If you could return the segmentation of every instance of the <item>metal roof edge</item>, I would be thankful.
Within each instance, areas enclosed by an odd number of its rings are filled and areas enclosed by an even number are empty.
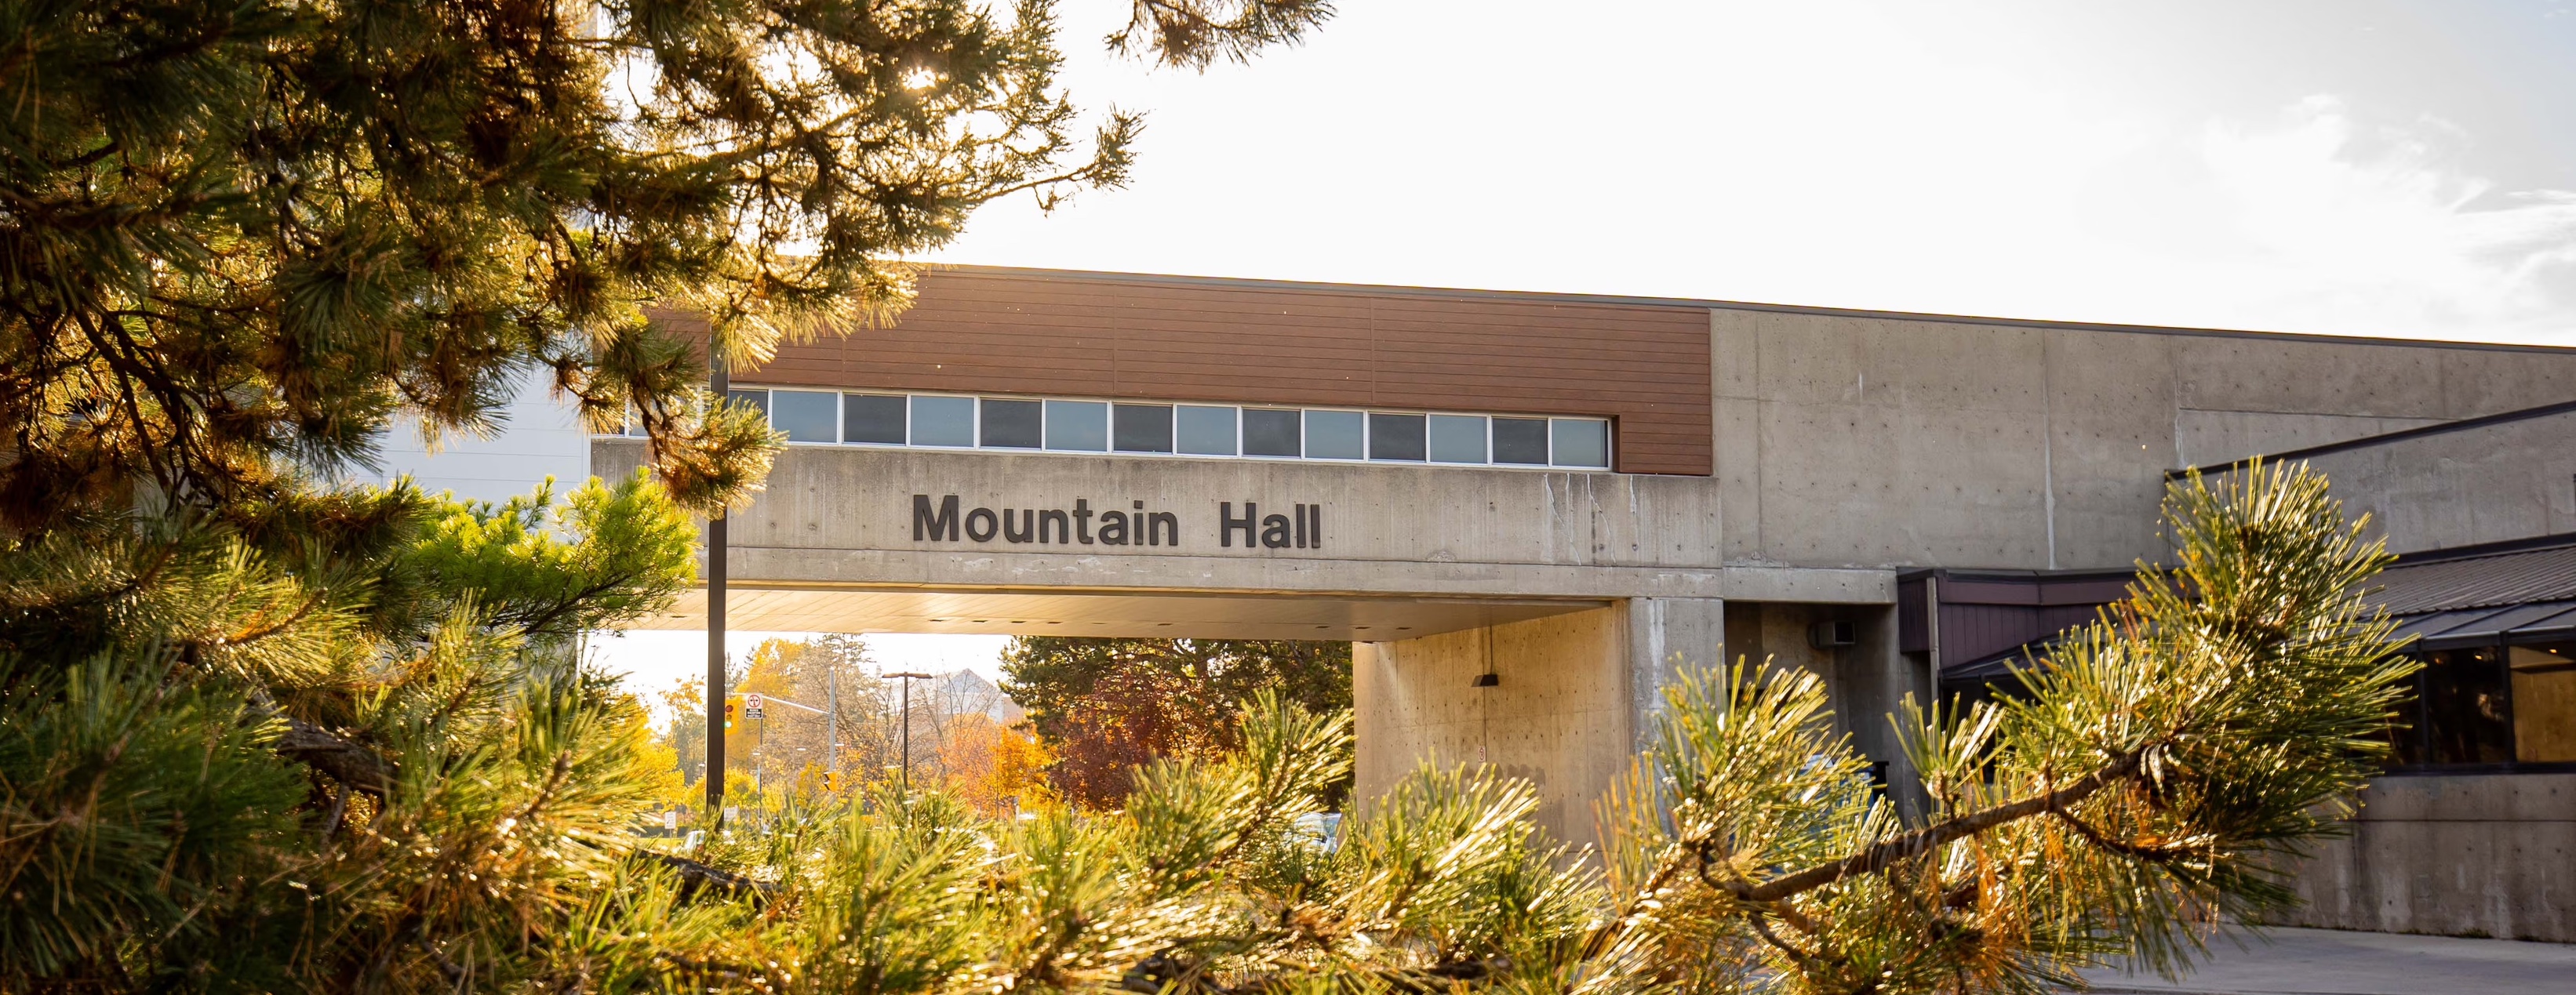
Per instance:
[[[1456,299],[1514,300],[1553,303],[1754,312],[2021,328],[2273,340],[2331,344],[2376,345],[2562,354],[2576,352],[2576,347],[2411,338],[1998,317],[1672,297],[1412,286],[1001,266],[980,264],[915,262],[925,272],[1014,275],[1065,280],[1342,293]]]
[[[2576,532],[2560,533],[2452,547],[2413,551],[2397,554],[2393,567],[2397,567],[2576,546]]]
[[[2548,417],[2576,412],[2576,400],[2571,400],[2365,436],[2352,439],[2266,454],[2259,454],[2227,462],[2165,471],[2166,480],[2183,479],[2195,473],[2206,476],[2233,472],[2259,462],[2278,462],[2304,459],[2346,451]]]

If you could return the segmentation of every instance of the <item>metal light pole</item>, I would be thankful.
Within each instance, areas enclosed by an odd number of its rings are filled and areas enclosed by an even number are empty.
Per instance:
[[[911,680],[932,678],[931,674],[914,672],[899,672],[882,675],[885,677],[901,679],[901,706],[902,712],[901,737],[901,789],[908,798],[909,790],[909,722],[910,718],[909,699],[909,685]]]
[[[829,752],[827,771],[837,773],[839,767],[840,747],[837,732],[837,721],[838,717],[836,665],[838,652],[836,643],[833,653],[825,658],[827,702],[827,748]]]
[[[725,637],[727,522],[721,508],[708,521],[707,562],[708,647],[706,693],[708,737],[705,783],[707,812],[721,823],[724,799],[725,761],[726,668]],[[729,376],[722,356],[711,335],[708,348],[710,388],[716,404],[721,405],[729,392]]]

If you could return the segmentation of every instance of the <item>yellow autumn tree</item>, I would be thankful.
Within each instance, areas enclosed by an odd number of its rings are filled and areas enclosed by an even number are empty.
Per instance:
[[[950,717],[937,755],[948,791],[989,816],[1054,807],[1055,800],[1044,784],[1043,770],[1048,760],[1045,750],[1023,727],[1003,725],[983,713],[967,713]]]

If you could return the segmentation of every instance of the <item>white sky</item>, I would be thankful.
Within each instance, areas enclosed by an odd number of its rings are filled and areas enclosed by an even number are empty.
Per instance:
[[[1689,297],[2005,316],[2576,345],[2576,21],[2570,3],[2352,0],[1913,3],[1587,0],[1352,0],[1308,45],[1198,76],[1110,59],[1094,44],[1124,17],[1125,0],[1068,0],[1062,13],[1076,101],[1150,112],[1131,189],[1090,193],[1048,217],[1021,201],[988,207],[940,261],[1226,276]],[[874,637],[881,658],[993,673],[998,637]],[[647,674],[703,672],[704,634],[636,632],[602,654]]]
[[[1354,0],[1306,46],[1197,76],[1114,61],[1090,47],[1121,15],[1120,0],[1071,0],[1064,10],[1076,100],[1150,112],[1132,189],[1090,194],[1050,218],[1019,202],[989,207],[942,259],[976,263],[1360,282],[1677,296],[2013,316],[2367,334],[2576,343],[2576,19],[2567,3],[2207,2],[1910,4],[1468,0]]]

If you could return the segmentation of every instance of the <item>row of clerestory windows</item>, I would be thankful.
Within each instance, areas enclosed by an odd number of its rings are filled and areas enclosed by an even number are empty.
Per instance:
[[[1355,461],[1602,471],[1611,468],[1612,426],[1605,418],[925,394],[826,391],[752,387],[731,390],[730,400],[760,408],[792,444],[886,446],[1168,456]]]

